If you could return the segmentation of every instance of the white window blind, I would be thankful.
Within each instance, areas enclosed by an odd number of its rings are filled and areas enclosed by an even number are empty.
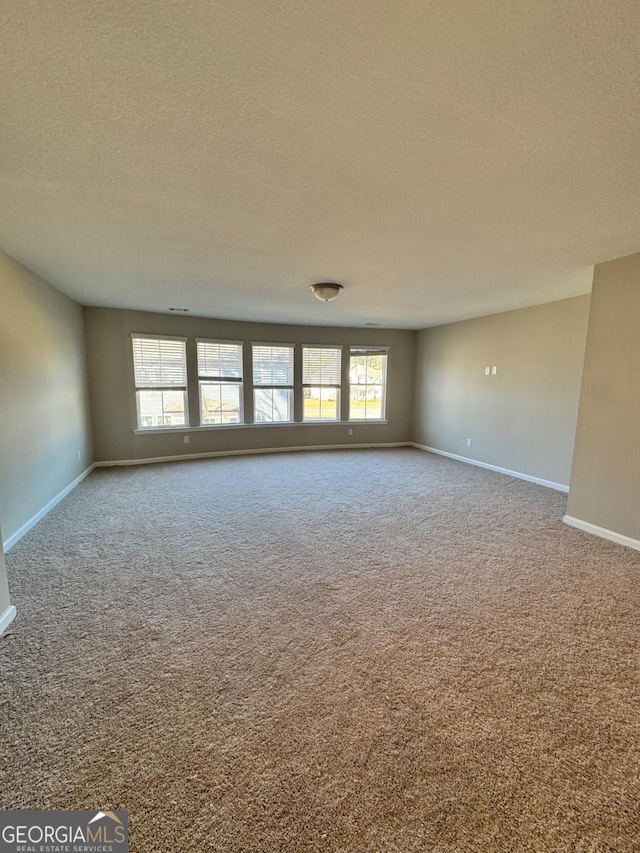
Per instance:
[[[340,417],[341,347],[325,347],[303,346],[303,420],[308,421],[318,420],[323,421],[336,421]]]
[[[293,420],[294,349],[292,345],[252,344],[254,398],[254,419],[256,423],[289,422]]]
[[[242,389],[243,367],[243,344],[239,342],[197,340],[197,354],[200,400],[200,416],[202,425],[231,425],[243,423],[243,394]]]
[[[183,426],[188,424],[186,349],[186,339],[132,335],[132,340],[138,428],[143,429],[148,428],[153,429]]]
[[[187,382],[186,357],[186,341],[182,339],[141,337],[133,336],[134,371],[136,387],[181,387],[186,388]]]
[[[211,341],[197,340],[198,373],[201,378],[232,379],[242,379],[243,369],[242,343],[219,341]]]
[[[341,382],[341,348],[316,347],[304,346],[303,351],[303,384],[340,386]]]
[[[388,349],[381,347],[350,347],[350,401],[349,420],[382,420],[386,418],[386,394]]]
[[[350,351],[351,355],[371,356],[380,355],[388,355],[389,348],[385,346],[351,346]]]
[[[253,344],[253,377],[254,385],[269,386],[293,386],[293,346],[284,346]]]

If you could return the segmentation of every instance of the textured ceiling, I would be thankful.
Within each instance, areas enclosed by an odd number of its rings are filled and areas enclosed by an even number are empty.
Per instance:
[[[593,263],[640,250],[640,7],[636,0],[440,0],[275,0],[153,1],[4,0],[0,41],[2,120],[0,128],[0,247],[82,303],[163,311],[178,305],[205,316],[342,325],[366,323],[415,328],[589,292]],[[346,290],[334,304],[317,303],[306,287],[327,277],[343,283]]]

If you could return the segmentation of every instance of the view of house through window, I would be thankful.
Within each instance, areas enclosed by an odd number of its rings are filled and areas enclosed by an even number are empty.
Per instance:
[[[294,349],[292,345],[253,344],[252,350],[253,362],[254,408],[254,419],[255,423],[286,422],[293,421],[293,390],[294,378],[293,355]]]
[[[386,416],[386,384],[387,350],[382,348],[362,348],[352,347],[350,353],[350,403],[349,420],[383,420]]]
[[[337,421],[340,417],[341,353],[341,347],[321,347],[303,346],[303,421]]]
[[[135,385],[136,389],[137,421],[138,428],[159,428],[188,425],[187,392],[186,338],[153,337],[141,335],[132,335]]]
[[[200,424],[205,425],[239,424],[243,422],[242,407],[243,398],[242,389],[243,367],[242,358],[243,346],[242,342],[197,340],[198,375],[200,396]]]

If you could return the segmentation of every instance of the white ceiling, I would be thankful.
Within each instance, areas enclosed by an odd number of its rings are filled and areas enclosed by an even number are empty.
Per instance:
[[[183,305],[199,316],[343,325],[377,322],[387,326],[417,328],[589,292],[593,263],[640,251],[640,6],[636,0],[219,0],[111,0],[105,4],[79,0],[4,0],[0,41],[0,96],[4,102],[0,134],[0,247],[82,303],[161,311]],[[345,291],[335,303],[320,304],[306,288],[322,278],[343,282]]]

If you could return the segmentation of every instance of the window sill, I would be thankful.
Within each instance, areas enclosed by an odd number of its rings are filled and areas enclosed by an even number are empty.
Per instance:
[[[137,428],[132,430],[135,435],[178,433],[186,433],[223,430],[259,429],[324,426],[347,426],[372,424],[373,425],[384,425],[389,423],[388,419],[380,420],[368,419],[366,420],[332,421],[275,422],[244,424],[225,424],[194,426],[179,426],[148,428]]]

